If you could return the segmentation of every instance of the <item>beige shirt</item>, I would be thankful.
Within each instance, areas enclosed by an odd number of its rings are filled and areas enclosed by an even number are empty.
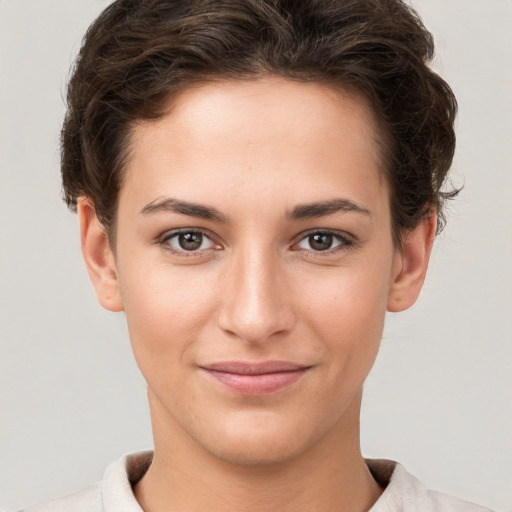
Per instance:
[[[103,480],[75,494],[28,508],[23,512],[143,512],[133,494],[132,487],[143,475],[151,463],[152,452],[140,452],[123,457],[107,468]],[[463,501],[442,493],[429,490],[424,486],[401,465],[393,461],[368,459],[367,464],[374,477],[385,490],[369,512],[491,512],[489,509]]]

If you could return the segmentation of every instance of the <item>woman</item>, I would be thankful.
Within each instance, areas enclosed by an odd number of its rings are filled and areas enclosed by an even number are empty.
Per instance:
[[[396,462],[364,460],[359,447],[359,418],[363,383],[374,362],[381,339],[386,311],[404,311],[415,302],[423,283],[435,234],[443,225],[443,202],[457,193],[441,191],[453,156],[456,103],[449,86],[426,66],[433,53],[432,39],[416,15],[400,1],[198,1],[185,2],[120,0],[111,5],[89,29],[69,86],[67,115],[63,130],[62,180],[68,205],[79,212],[84,259],[99,301],[108,310],[125,312],[135,357],[147,383],[155,446],[154,453],[133,454],[109,467],[103,482],[62,500],[26,510],[226,510],[477,511],[485,509],[427,489]]]

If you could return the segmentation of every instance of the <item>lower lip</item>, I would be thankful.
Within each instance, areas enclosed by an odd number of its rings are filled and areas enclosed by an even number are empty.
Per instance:
[[[299,380],[306,373],[309,368],[298,369],[298,370],[278,372],[254,375],[238,374],[212,370],[205,370],[209,375],[227,387],[239,394],[247,396],[257,396],[270,394],[284,389],[290,386]]]

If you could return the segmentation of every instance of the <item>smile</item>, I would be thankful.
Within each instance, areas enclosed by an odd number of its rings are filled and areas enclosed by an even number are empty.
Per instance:
[[[208,375],[226,387],[238,394],[246,396],[258,396],[273,393],[284,389],[290,386],[299,380],[311,367],[298,365],[293,363],[277,361],[268,361],[260,363],[232,362],[221,362],[201,367]]]

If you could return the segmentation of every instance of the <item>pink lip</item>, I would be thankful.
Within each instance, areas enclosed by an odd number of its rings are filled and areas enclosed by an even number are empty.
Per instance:
[[[240,362],[230,362],[215,363],[200,367],[212,377],[235,392],[247,396],[255,396],[269,394],[283,389],[290,386],[301,378],[311,367],[299,365],[292,363],[280,361],[267,361],[258,363]]]

